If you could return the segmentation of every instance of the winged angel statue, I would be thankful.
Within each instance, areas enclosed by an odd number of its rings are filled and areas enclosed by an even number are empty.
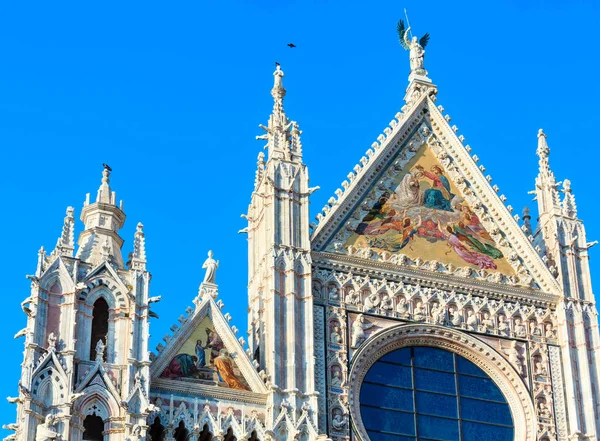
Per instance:
[[[424,58],[425,52],[424,48],[427,46],[431,34],[427,33],[418,40],[416,36],[413,36],[409,41],[408,34],[412,27],[405,28],[404,20],[399,20],[397,26],[397,30],[400,42],[403,48],[410,51],[410,61],[411,73],[414,73],[418,75],[427,75],[427,71],[424,68]]]

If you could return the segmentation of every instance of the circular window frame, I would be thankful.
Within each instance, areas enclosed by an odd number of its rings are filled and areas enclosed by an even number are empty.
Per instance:
[[[383,356],[397,349],[414,346],[423,346],[443,349],[461,356],[475,364],[489,376],[505,396],[510,409],[514,425],[514,441],[535,441],[537,432],[534,406],[525,383],[506,359],[490,346],[473,336],[457,330],[436,325],[420,324],[422,325],[397,325],[379,332],[366,341],[353,355],[349,376],[349,406],[353,430],[359,441],[370,441],[360,413],[360,391],[364,378],[371,367]]]

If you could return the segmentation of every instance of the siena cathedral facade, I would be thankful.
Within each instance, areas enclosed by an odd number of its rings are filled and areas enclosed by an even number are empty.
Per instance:
[[[75,246],[75,212],[69,207],[54,251],[40,249],[30,293],[21,305],[28,323],[16,336],[24,338],[24,358],[18,394],[8,398],[16,407],[16,422],[4,426],[14,431],[6,440],[205,441],[211,440],[458,441],[546,441],[597,440],[600,433],[600,336],[588,260],[589,244],[568,179],[559,184],[550,168],[548,139],[541,129],[537,135],[539,170],[534,191],[538,206],[537,222],[532,222],[529,210],[516,215],[436,98],[437,90],[422,63],[426,39],[408,39],[404,32],[402,44],[410,53],[411,74],[403,105],[311,223],[308,202],[318,187],[310,187],[299,127],[284,111],[283,70],[274,71],[273,110],[260,138],[266,142],[266,155],[260,152],[247,215],[248,257],[248,336],[238,337],[214,279],[218,264],[209,252],[205,277],[195,298],[153,352],[149,347],[150,304],[161,299],[151,294],[143,225],[138,223],[132,250],[124,260],[120,232],[126,217],[110,185],[110,168],[105,166],[98,194],[87,198],[79,215],[84,227]]]

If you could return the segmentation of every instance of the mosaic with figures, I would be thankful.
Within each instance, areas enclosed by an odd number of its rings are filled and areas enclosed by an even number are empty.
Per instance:
[[[191,336],[182,346],[160,375],[161,378],[181,380],[210,385],[215,385],[240,390],[250,390],[231,355],[224,346],[223,342],[220,337],[215,331],[212,322],[209,317],[205,317]]]
[[[482,225],[480,220],[461,196],[455,185],[451,182],[444,168],[424,143],[402,170],[395,174],[383,192],[371,206],[361,205],[362,219],[345,243],[346,248],[367,249],[380,253],[404,254],[410,258],[419,258],[427,260],[434,260],[459,267],[464,266],[512,274],[513,270],[492,238]]]

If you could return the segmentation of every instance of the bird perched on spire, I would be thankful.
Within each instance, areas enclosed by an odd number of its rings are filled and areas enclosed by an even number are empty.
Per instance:
[[[102,164],[104,168],[105,169],[110,172],[112,171],[112,169],[108,164],[104,163]]]

